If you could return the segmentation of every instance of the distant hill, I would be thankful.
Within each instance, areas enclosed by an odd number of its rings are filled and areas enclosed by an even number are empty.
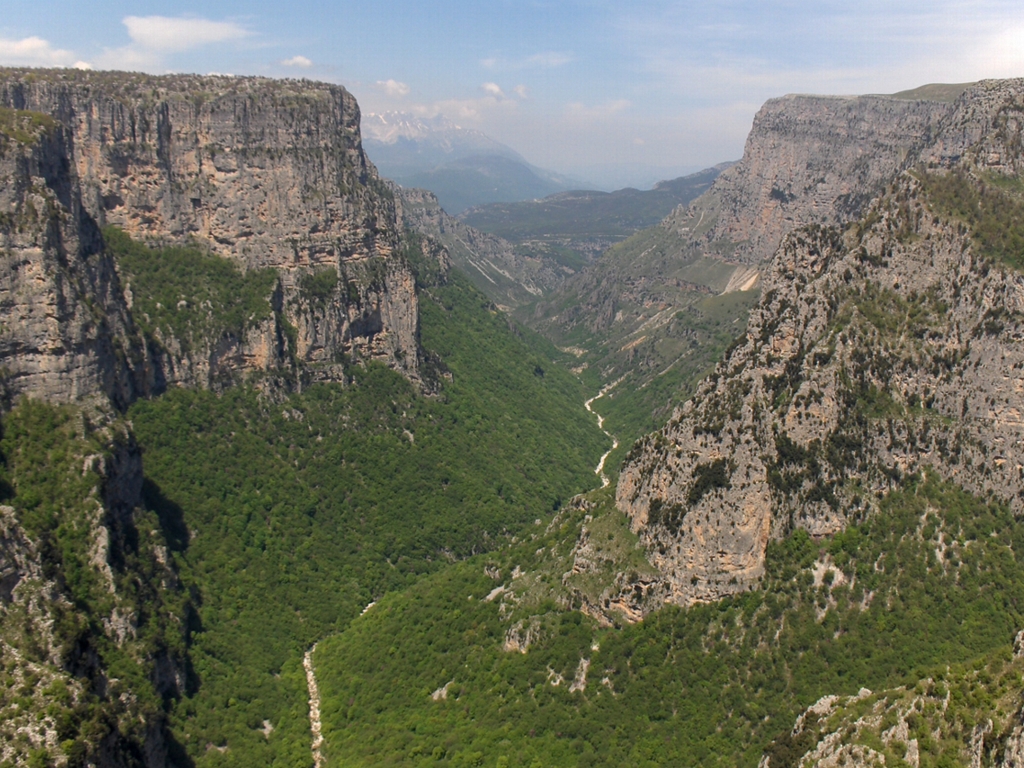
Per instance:
[[[514,202],[546,196],[566,189],[566,185],[552,179],[556,178],[540,174],[530,165],[502,155],[488,154],[454,160],[432,169],[396,178],[402,186],[428,189],[436,194],[443,208],[454,216],[484,202]]]
[[[610,193],[590,190],[578,190],[562,192],[540,199],[510,203],[496,203],[471,209],[459,216],[463,221],[479,230],[503,237],[514,242],[537,240],[569,246],[594,241],[601,243],[601,250],[661,221],[678,206],[688,204],[706,191],[717,176],[733,163],[724,163],[687,176],[660,182],[651,190],[643,191],[632,188],[621,189]]]
[[[365,114],[362,123],[365,150],[382,174],[403,186],[427,189],[436,195],[445,211],[454,215],[474,206],[498,202],[512,202],[542,197],[580,185],[579,181],[532,165],[516,151],[476,130],[463,128],[441,115],[430,118],[421,118],[403,113]]]

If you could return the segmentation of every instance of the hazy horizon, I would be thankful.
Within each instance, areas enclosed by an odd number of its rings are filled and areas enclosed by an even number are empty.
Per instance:
[[[0,65],[79,66],[101,69],[302,77],[342,84],[355,94],[364,112],[400,111],[422,116],[442,114],[464,127],[477,129],[518,151],[532,164],[610,187],[639,186],[739,158],[755,112],[769,98],[790,93],[891,93],[934,82],[961,82],[1024,75],[1024,23],[1015,4],[1009,2],[865,4],[790,2],[769,7],[746,1],[714,5],[661,1],[630,5],[582,0],[562,2],[452,1],[430,6],[405,0],[370,4],[262,6],[219,0],[198,5],[139,2],[127,7],[106,1],[87,5],[45,0],[8,7],[0,27]]]

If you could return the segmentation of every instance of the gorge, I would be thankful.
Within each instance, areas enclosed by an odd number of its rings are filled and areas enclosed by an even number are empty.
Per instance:
[[[710,173],[704,193],[584,264],[549,259],[448,216],[431,194],[384,181],[361,149],[359,105],[340,85],[243,77],[0,69],[0,352],[3,388],[0,489],[0,764],[73,766],[426,765],[1016,765],[1024,748],[1020,635],[1024,623],[1021,423],[1024,80],[1004,80],[885,96],[774,98],[758,112],[741,161]]]

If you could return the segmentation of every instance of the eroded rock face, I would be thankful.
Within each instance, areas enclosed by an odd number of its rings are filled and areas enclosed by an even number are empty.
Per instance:
[[[3,394],[8,404],[21,394],[57,402],[88,400],[110,401],[121,407],[152,387],[153,371],[147,348],[133,326],[112,258],[105,252],[98,227],[82,206],[74,168],[70,165],[72,137],[63,126],[36,113],[10,113],[7,131],[0,131],[0,355],[3,368]]]
[[[417,303],[411,272],[400,255],[393,198],[361,150],[358,108],[353,96],[337,85],[255,78],[177,76],[0,69],[0,105],[43,113],[67,127],[66,160],[81,189],[81,207],[98,225],[116,224],[136,239],[161,243],[196,243],[249,269],[271,267],[279,272],[276,322],[253,330],[244,338],[216,340],[206,349],[176,358],[173,339],[160,340],[171,353],[160,365],[167,382],[209,386],[232,372],[269,371],[296,363],[310,366],[310,378],[336,380],[341,357],[379,359],[413,379],[417,379]],[[302,297],[301,276],[332,269],[339,276],[334,294],[314,307]],[[297,337],[289,341],[288,325],[298,330]]]
[[[664,224],[693,239],[703,253],[740,264],[757,265],[771,257],[788,231],[807,224],[839,225],[854,219],[897,173],[907,167],[930,142],[938,124],[954,110],[951,104],[932,101],[911,101],[882,96],[843,97],[791,95],[768,101],[756,115],[740,162],[723,172],[705,195],[686,208],[677,209]]]
[[[1024,505],[1024,274],[978,254],[964,226],[942,222],[927,202],[924,187],[907,173],[871,206],[862,222],[844,231],[814,225],[791,233],[765,268],[761,302],[751,315],[745,335],[664,429],[639,441],[625,460],[616,499],[668,583],[669,601],[685,605],[752,588],[762,574],[767,541],[801,527],[815,536],[832,534],[869,510],[870,500],[898,485],[910,473],[932,470],[977,494],[995,493],[1020,513]],[[956,155],[960,164],[998,152],[1006,169],[1016,169],[1022,124],[993,120],[977,144],[986,150]],[[1017,111],[1024,80],[982,85],[986,116]],[[969,90],[956,105],[952,117],[980,113]]]

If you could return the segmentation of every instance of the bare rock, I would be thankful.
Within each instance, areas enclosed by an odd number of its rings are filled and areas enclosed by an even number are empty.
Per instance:
[[[123,406],[151,387],[152,368],[147,349],[133,325],[112,259],[105,253],[98,228],[83,207],[74,167],[70,164],[72,136],[62,125],[38,113],[8,111],[8,131],[0,130],[0,359],[3,367],[2,386],[6,403],[23,394],[56,402],[91,400]]]
[[[870,499],[899,486],[903,476],[928,469],[981,495],[991,492],[1024,512],[1024,378],[1024,276],[977,254],[964,227],[942,223],[927,207],[921,185],[908,173],[872,204],[862,222],[844,231],[812,225],[789,234],[765,269],[761,302],[751,315],[745,335],[664,429],[639,441],[628,455],[618,483],[617,502],[671,586],[669,601],[684,605],[753,588],[762,574],[768,540],[802,527],[813,536],[830,535],[870,509]],[[1003,114],[1014,108],[1024,90],[1024,81],[1007,81],[998,88],[982,86],[984,115]],[[994,119],[979,145],[1003,141],[1006,129]],[[971,111],[975,90],[969,89],[954,106],[954,116]]]
[[[354,98],[343,87],[307,82],[212,76],[150,76],[141,74],[3,69],[0,73],[0,106],[43,113],[63,126],[65,176],[82,189],[77,199],[57,196],[66,208],[81,207],[83,220],[116,225],[136,239],[154,243],[194,243],[235,261],[243,269],[271,267],[279,272],[274,320],[243,335],[213,340],[208,347],[175,355],[175,339],[160,339],[167,353],[159,358],[161,384],[211,385],[239,374],[287,369],[293,359],[308,370],[310,380],[341,380],[340,359],[379,359],[414,380],[418,379],[418,312],[413,277],[401,251],[393,197],[363,153],[359,131],[359,110]],[[302,293],[302,276],[332,270],[338,275],[333,295],[312,305]],[[91,245],[96,252],[103,248],[94,223]]]

